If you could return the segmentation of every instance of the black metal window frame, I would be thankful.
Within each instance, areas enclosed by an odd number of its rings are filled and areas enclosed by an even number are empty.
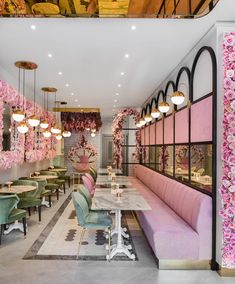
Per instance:
[[[171,80],[166,83],[165,89],[158,92],[156,97],[153,97],[152,100],[143,107],[141,113],[141,117],[151,112],[153,107],[158,107],[160,97],[162,96],[163,101],[166,101],[166,99],[169,87],[172,86],[173,91],[177,91],[179,86],[180,79],[183,73],[186,73],[189,87],[188,94],[189,92],[189,104],[183,108],[188,108],[188,142],[184,143],[175,143],[175,112],[179,111],[183,109],[177,110],[177,106],[174,106],[172,114],[166,115],[164,113],[163,118],[147,123],[145,127],[155,123],[155,145],[164,147],[164,119],[173,114],[173,144],[169,144],[173,146],[173,176],[166,175],[164,172],[154,170],[168,177],[184,184],[196,190],[212,196],[212,249],[211,270],[218,270],[218,264],[216,261],[216,206],[217,190],[216,185],[217,175],[216,171],[217,167],[217,140],[216,142],[217,134],[217,64],[215,52],[210,46],[202,46],[199,50],[194,58],[191,70],[186,66],[181,67],[176,77],[175,82]],[[197,144],[206,144],[204,143],[212,144],[212,192],[210,193],[192,185],[191,182],[191,146]],[[191,142],[191,105],[196,103],[209,97],[212,96],[212,141]],[[212,76],[212,92],[194,101],[194,77],[197,64],[200,56],[206,52],[209,54],[211,60]],[[175,147],[180,144],[187,144],[189,147],[188,157],[189,173],[189,182],[182,182],[175,178]],[[156,122],[162,119],[163,121],[163,143],[160,145],[156,144]],[[142,158],[140,154],[140,165],[147,166],[142,163]],[[150,129],[149,134],[150,136]]]

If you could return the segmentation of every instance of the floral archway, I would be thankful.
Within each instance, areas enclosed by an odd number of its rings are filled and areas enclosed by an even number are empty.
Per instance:
[[[121,168],[122,160],[123,160],[122,153],[122,145],[124,142],[123,128],[123,124],[125,120],[128,116],[133,116],[136,124],[139,121],[140,117],[140,113],[137,109],[131,108],[126,108],[122,110],[115,116],[115,117],[113,121],[112,132],[113,130],[114,153],[114,160],[117,168]],[[141,141],[140,130],[136,130],[136,145],[134,157],[136,162],[140,161],[139,160],[140,146]]]

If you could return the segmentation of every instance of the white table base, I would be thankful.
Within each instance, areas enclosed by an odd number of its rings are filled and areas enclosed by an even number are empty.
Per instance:
[[[118,215],[116,210],[115,215],[115,226],[113,230],[111,232],[111,236],[116,235],[114,234],[118,234]],[[129,237],[130,236],[126,233],[127,229],[128,228],[123,227],[125,228],[121,227],[121,233],[123,237],[128,239]],[[122,215],[121,212],[120,214]]]
[[[20,230],[22,232],[24,232],[23,225],[23,224],[18,221],[13,222],[15,223],[9,225],[8,229],[4,231],[4,235],[9,234],[11,231],[19,229],[17,230]]]
[[[129,249],[131,249],[131,248],[130,244],[129,246],[124,245],[122,237],[121,217],[121,211],[122,210],[118,209],[116,211],[116,217],[115,215],[117,230],[117,244],[113,245],[111,249],[112,249],[110,255],[106,256],[107,260],[111,260],[115,255],[119,253],[123,253],[131,259],[135,260],[135,255],[130,253]]]
[[[42,199],[41,205],[44,206],[46,206],[48,209],[50,207],[49,203],[50,202],[45,200],[45,195]],[[52,204],[52,203],[51,202],[51,204]]]

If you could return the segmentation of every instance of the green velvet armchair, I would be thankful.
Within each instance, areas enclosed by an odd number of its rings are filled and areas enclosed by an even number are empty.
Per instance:
[[[55,179],[51,179],[47,181],[47,185],[45,187],[46,190],[50,190],[52,194],[53,193],[55,192],[57,196],[57,200],[59,200],[59,193],[60,185],[56,182],[58,178],[58,175],[54,172],[46,170],[41,170],[40,173],[42,175],[48,175],[55,176]]]
[[[29,215],[30,217],[31,215],[31,213],[30,208],[35,207],[39,208],[38,209],[39,223],[41,220],[41,196],[42,188],[37,185],[39,184],[35,181],[27,180],[15,180],[17,181],[13,181],[13,185],[24,185],[33,186],[37,188],[33,191],[23,193],[18,195],[20,199],[19,203],[18,204],[18,208],[24,209],[28,209]]]
[[[97,212],[89,210],[89,208],[87,202],[83,196],[78,192],[73,192],[72,194],[72,198],[77,217],[78,221],[78,223],[82,228],[81,236],[80,237],[78,251],[77,258],[78,260],[81,245],[85,232],[88,229],[103,230],[108,229],[108,237],[109,243],[108,241],[109,254],[107,258],[108,259],[109,259],[110,251],[110,238],[111,234],[112,218],[107,214],[102,214],[101,212],[97,211]]]
[[[11,223],[15,221],[22,220],[23,224],[24,235],[26,236],[26,211],[21,209],[16,208],[17,204],[18,204],[19,200],[18,196],[14,194],[15,195],[0,195],[0,243],[1,246],[1,242],[2,236],[4,229],[4,225]]]

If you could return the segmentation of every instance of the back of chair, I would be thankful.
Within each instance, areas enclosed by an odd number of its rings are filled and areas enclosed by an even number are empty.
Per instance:
[[[92,202],[92,197],[90,193],[87,188],[83,185],[79,185],[78,188],[79,191],[83,196],[86,200],[89,207],[90,209]]]
[[[40,173],[42,175],[49,175],[58,176],[56,172],[44,170],[41,170]]]
[[[28,197],[33,198],[39,198],[41,197],[41,193],[42,189],[43,188],[39,187],[38,182],[30,180],[15,180],[17,181],[13,181],[13,185],[25,185],[32,186],[36,187],[36,189],[32,191],[23,193],[19,196],[21,197],[28,198]]]
[[[90,167],[89,170],[91,175],[93,176],[94,174],[94,180],[98,179],[97,178],[97,171],[92,167]]]
[[[84,197],[78,192],[73,192],[72,194],[72,198],[73,202],[77,217],[79,225],[83,227],[86,223],[86,217],[88,216],[89,212],[88,204],[87,203]]]
[[[83,183],[85,187],[89,190],[90,193],[93,197],[94,192],[94,188],[89,178],[85,176],[82,176]]]
[[[8,217],[11,212],[16,206],[19,201],[19,200],[18,196],[14,194],[15,195],[5,195],[7,196],[1,195],[0,198],[0,224],[6,224],[8,219]]]
[[[85,176],[88,177],[91,182],[93,187],[95,187],[95,182],[93,178],[89,173],[85,173]]]

